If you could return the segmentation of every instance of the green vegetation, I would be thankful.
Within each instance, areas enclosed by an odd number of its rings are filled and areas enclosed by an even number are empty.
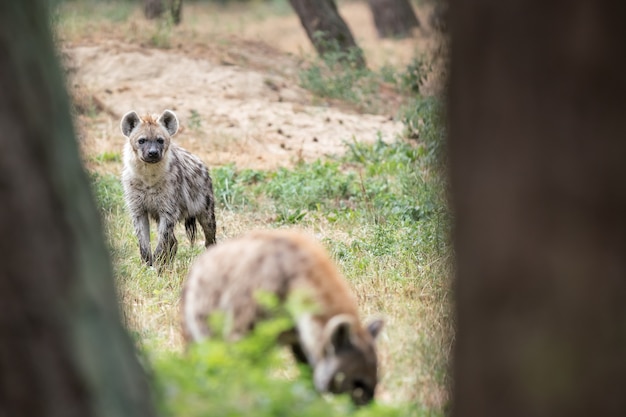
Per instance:
[[[96,162],[102,163],[115,162],[121,162],[121,156],[119,152],[110,152],[106,151],[102,153],[97,155],[92,159]]]
[[[117,177],[110,175],[101,175],[97,173],[91,173],[91,179],[93,184],[92,188],[96,198],[102,214],[106,218],[113,215],[122,215],[124,205],[123,190],[121,182]]]
[[[359,417],[424,416],[429,415],[428,411],[417,408],[409,412],[397,408],[375,403],[367,407],[357,408],[352,404],[347,396],[320,396],[313,387],[311,371],[308,367],[295,363],[284,351],[277,348],[275,341],[279,333],[292,327],[292,321],[284,314],[279,316],[256,327],[254,333],[240,341],[230,342],[217,338],[192,346],[186,354],[172,353],[158,353],[150,359],[154,370],[154,386],[161,415],[194,417],[207,416],[286,416],[290,415],[307,416],[349,416]]]
[[[198,111],[194,109],[191,109],[188,124],[191,129],[197,130],[201,128],[202,122],[201,117]]]
[[[378,72],[358,65],[361,52],[357,49],[353,49],[347,52],[340,50],[336,42],[327,42],[326,48],[328,52],[321,58],[316,57],[308,60],[299,74],[299,79],[301,86],[311,91],[318,97],[339,100],[350,103],[365,111],[378,112],[387,105],[382,98],[377,94],[383,83],[389,85],[395,89],[397,94],[404,95],[406,101],[410,102],[409,107],[416,105],[414,97],[418,96],[417,103],[419,107],[424,99],[428,102],[434,99],[422,98],[420,94],[428,76],[433,70],[433,63],[424,55],[416,55],[405,68],[400,70],[390,65],[383,65]]]
[[[76,25],[84,25],[95,20],[119,23],[128,21],[133,12],[136,8],[136,4],[132,1],[104,1],[90,0],[74,1],[52,0],[51,3],[55,23],[60,23],[64,25],[66,30],[74,30]],[[72,7],[63,7],[67,5]]]
[[[327,41],[326,52],[323,57],[310,59],[299,75],[301,85],[310,90],[319,97],[342,100],[356,105],[365,110],[373,110],[382,106],[376,98],[375,92],[379,82],[384,78],[365,67],[358,65],[358,61],[361,57],[361,51],[355,48],[347,52],[341,50],[336,42]]]
[[[356,63],[359,57],[359,51],[355,49],[346,53],[335,47],[325,54],[322,60],[314,59],[300,74],[300,81],[302,86],[310,90],[321,97],[340,99],[357,104],[363,100],[369,100],[376,87],[376,74],[364,67],[359,67]]]

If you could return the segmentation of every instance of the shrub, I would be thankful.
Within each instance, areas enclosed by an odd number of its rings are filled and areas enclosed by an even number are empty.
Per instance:
[[[216,338],[192,345],[186,354],[169,353],[153,357],[153,385],[160,413],[164,416],[206,417],[211,416],[253,416],[257,417],[292,416],[311,417],[344,416],[365,417],[372,416],[387,417],[407,415],[401,413],[399,409],[377,404],[356,408],[346,396],[319,395],[314,389],[310,370],[305,365],[295,365],[288,355],[275,344],[278,335],[292,326],[290,319],[284,315],[258,324],[250,335],[236,342],[227,342],[220,338]]]

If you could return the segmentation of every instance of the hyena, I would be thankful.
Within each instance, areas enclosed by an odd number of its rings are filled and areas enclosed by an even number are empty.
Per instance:
[[[226,323],[232,324],[228,329],[230,338],[236,338],[251,330],[266,314],[255,298],[257,291],[275,294],[283,303],[290,294],[298,293],[309,304],[316,306],[294,317],[295,328],[280,337],[281,342],[290,346],[296,359],[312,366],[315,389],[321,392],[348,393],[355,404],[365,404],[372,400],[377,382],[377,354],[375,348],[375,340],[383,325],[382,319],[373,320],[365,326],[360,321],[356,301],[347,284],[321,245],[300,232],[284,231],[257,231],[212,247],[199,256],[191,267],[183,289],[182,306],[183,336],[188,343],[203,340],[211,335],[208,319],[213,312],[220,311],[226,315]]]
[[[171,110],[165,110],[159,117],[148,115],[140,118],[133,110],[122,117],[121,131],[128,139],[124,148],[122,181],[126,203],[131,214],[139,245],[141,258],[149,265],[170,261],[177,252],[177,240],[174,234],[174,227],[178,221],[184,221],[187,236],[193,245],[196,234],[196,220],[201,224],[205,237],[205,247],[215,243],[216,228],[212,182],[207,166],[199,158],[172,142],[171,137],[177,133],[179,123],[176,115]],[[157,222],[158,242],[153,255],[150,244],[150,217]]]

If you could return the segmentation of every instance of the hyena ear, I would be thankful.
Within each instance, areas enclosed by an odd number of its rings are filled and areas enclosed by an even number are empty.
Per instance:
[[[370,333],[373,339],[376,339],[379,334],[384,326],[384,321],[381,319],[375,319],[368,322],[367,327],[368,332]]]
[[[334,317],[329,320],[326,325],[323,332],[325,351],[328,353],[334,353],[342,350],[349,349],[353,346],[352,338],[353,328],[355,321],[353,316],[342,314]]]
[[[130,111],[123,116],[121,123],[121,130],[124,136],[129,137],[132,132],[141,122],[141,121],[138,115],[135,111]]]
[[[179,124],[175,113],[170,110],[165,110],[158,119],[157,122],[163,126],[171,137],[177,132]]]

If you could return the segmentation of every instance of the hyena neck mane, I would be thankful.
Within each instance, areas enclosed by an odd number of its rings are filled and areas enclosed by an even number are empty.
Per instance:
[[[174,149],[177,146],[172,142],[168,151],[164,153],[163,158],[158,163],[148,163],[143,161],[132,149],[130,144],[125,144],[124,155],[124,162],[125,174],[133,178],[138,179],[147,184],[155,184],[167,177],[168,173],[171,169],[172,157]]]

